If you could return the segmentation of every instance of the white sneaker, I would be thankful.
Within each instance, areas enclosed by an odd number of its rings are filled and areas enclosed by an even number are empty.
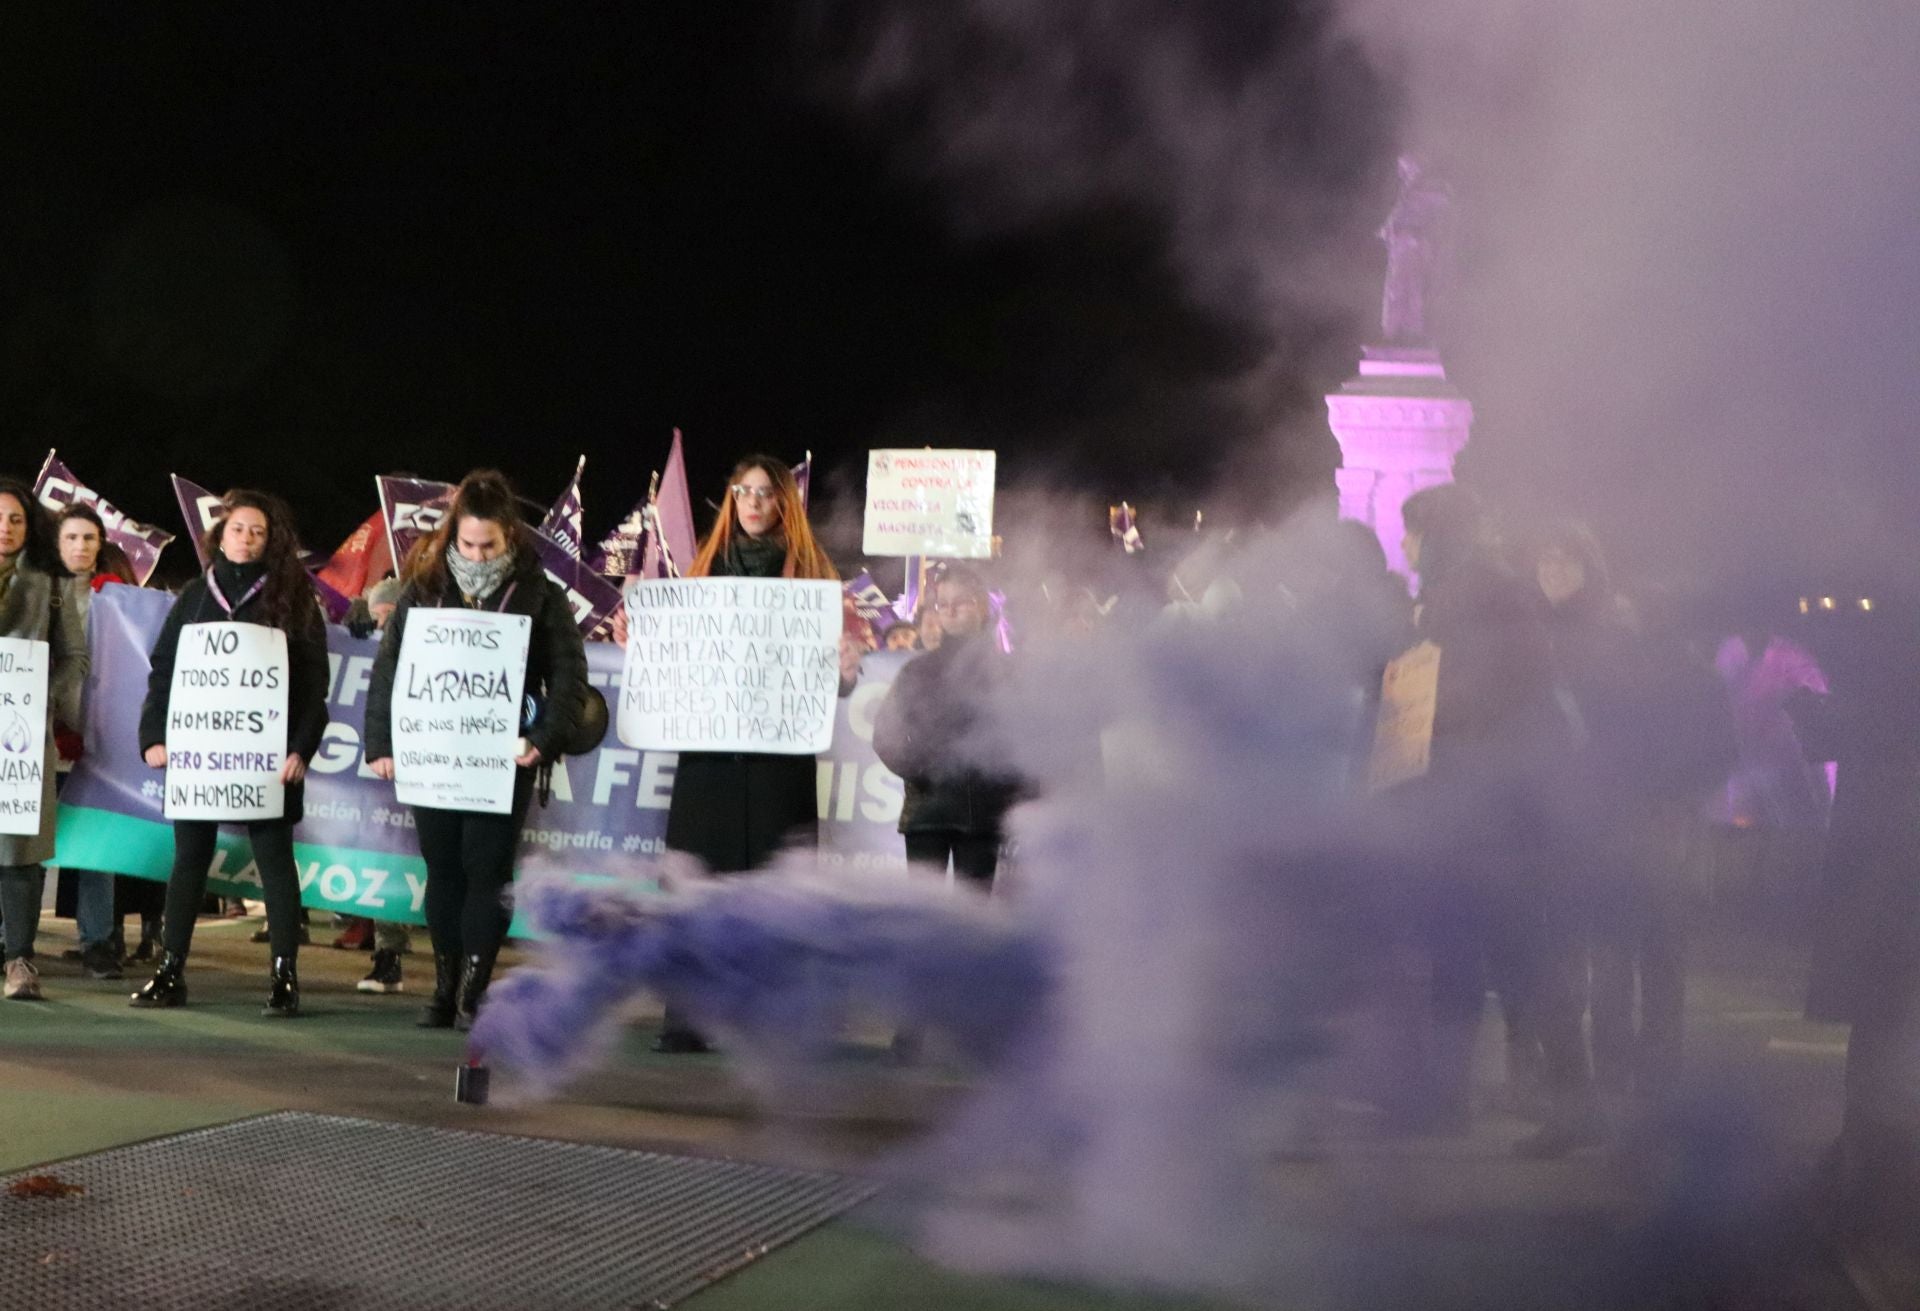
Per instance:
[[[5,971],[4,998],[10,1000],[41,1000],[42,996],[37,969],[30,960],[23,958],[12,958],[7,961]]]

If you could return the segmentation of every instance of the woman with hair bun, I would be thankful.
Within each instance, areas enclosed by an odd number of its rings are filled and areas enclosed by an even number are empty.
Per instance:
[[[729,874],[759,869],[784,845],[810,845],[818,840],[817,759],[809,755],[686,751],[679,754],[667,823],[666,846],[698,856],[713,874]],[[734,466],[718,518],[686,572],[689,577],[722,576],[834,580],[838,573],[814,536],[797,485],[787,464],[775,457],[751,454]],[[655,1051],[685,1053],[707,1051],[706,1042],[670,1004]]]
[[[302,817],[306,763],[318,748],[328,720],[326,697],[330,676],[324,622],[300,555],[292,511],[277,496],[239,488],[222,497],[221,514],[209,528],[202,546],[212,565],[181,591],[152,650],[149,686],[138,727],[145,763],[156,771],[167,768],[167,724],[177,650],[183,628],[189,624],[231,622],[275,627],[286,634],[288,667],[286,756],[279,776],[285,787],[285,805],[280,817],[246,822],[266,904],[271,963],[271,990],[263,1015],[287,1019],[301,1014],[296,964],[300,931],[300,886],[293,850],[293,830]],[[130,1000],[139,1008],[176,1007],[188,1000],[184,969],[216,846],[219,821],[182,819],[173,821],[175,857],[167,888],[160,963],[151,979]]]
[[[460,607],[529,616],[531,627],[524,683],[517,705],[533,694],[545,698],[542,712],[522,730],[527,749],[518,759],[509,814],[413,806],[418,839],[427,870],[426,913],[435,959],[435,991],[418,1022],[423,1027],[469,1029],[487,990],[511,917],[503,896],[513,877],[521,829],[531,799],[535,767],[554,758],[573,732],[587,686],[585,646],[563,590],[545,576],[512,487],[499,472],[480,469],[461,481],[438,528],[418,543],[405,563],[399,600],[384,629],[368,692],[365,753],[370,770],[383,779],[394,779],[392,715],[393,686],[410,613],[416,609]]]

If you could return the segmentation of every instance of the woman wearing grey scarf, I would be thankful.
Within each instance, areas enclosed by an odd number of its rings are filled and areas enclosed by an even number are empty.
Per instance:
[[[5,973],[4,998],[12,1000],[39,1000],[42,994],[34,954],[44,886],[44,863],[54,854],[56,754],[52,721],[56,713],[67,722],[80,723],[80,696],[88,661],[82,617],[76,607],[63,605],[63,571],[58,562],[53,526],[26,483],[14,478],[0,478],[0,636],[49,643],[48,704],[37,712],[46,718],[44,751],[39,762],[17,761],[22,768],[38,763],[41,781],[40,818],[36,833],[0,836],[0,917],[4,918]],[[0,725],[2,743],[10,725]]]
[[[463,607],[529,616],[531,627],[525,680],[516,704],[544,692],[544,711],[522,730],[526,750],[518,759],[510,813],[500,814],[414,805],[415,826],[427,872],[425,908],[435,956],[436,989],[419,1022],[423,1027],[469,1027],[487,989],[511,917],[503,897],[510,882],[537,764],[552,760],[571,733],[587,684],[584,646],[564,591],[543,574],[512,489],[496,471],[476,471],[463,480],[437,530],[416,547],[404,570],[401,596],[384,630],[369,688],[365,726],[365,754],[369,769],[384,780],[394,778],[392,727],[393,686],[409,615],[416,608]]]

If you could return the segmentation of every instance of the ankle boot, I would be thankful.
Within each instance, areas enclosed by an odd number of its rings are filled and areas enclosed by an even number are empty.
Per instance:
[[[417,1020],[418,1027],[435,1028],[448,1028],[454,1025],[461,972],[461,958],[457,953],[436,951],[434,955],[435,971],[435,985],[433,995]]]
[[[495,961],[494,953],[466,956],[454,1024],[457,1030],[464,1032],[470,1030],[489,985]]]
[[[271,989],[269,999],[262,1013],[266,1017],[291,1018],[300,1015],[299,988],[294,957],[273,957],[271,969]]]
[[[128,959],[133,962],[144,963],[153,959],[157,953],[161,927],[160,917],[142,917],[140,939],[134,951]]]
[[[187,988],[183,979],[185,956],[171,952],[163,952],[159,965],[151,979],[130,998],[130,1005],[140,1008],[164,1008],[185,1005],[187,998]]]

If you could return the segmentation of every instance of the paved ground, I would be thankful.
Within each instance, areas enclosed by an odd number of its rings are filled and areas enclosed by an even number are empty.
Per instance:
[[[1799,962],[1763,936],[1727,935],[1703,949],[1694,995],[1691,1085],[1702,1107],[1684,1153],[1651,1142],[1550,1164],[1514,1161],[1508,1149],[1525,1124],[1489,1114],[1466,1139],[1383,1141],[1366,1132],[1366,1116],[1349,1106],[1336,1113],[1330,1153],[1319,1161],[1276,1161],[1263,1185],[1276,1243],[1271,1276],[1247,1299],[1254,1305],[1662,1306],[1655,1288],[1719,1260],[1764,1262],[1791,1194],[1837,1126],[1843,1032],[1799,1020]],[[301,957],[309,1017],[292,1024],[261,1019],[265,949],[245,942],[255,922],[202,921],[191,978],[193,1006],[153,1014],[126,1007],[127,984],[88,981],[53,959],[70,941],[70,923],[49,920],[42,944],[48,1002],[0,1005],[0,1171],[272,1109],[299,1109],[614,1144],[859,1169],[913,1136],[965,1090],[950,1073],[894,1069],[877,1041],[850,1045],[836,1075],[842,1093],[832,1118],[778,1118],[758,1107],[722,1057],[661,1058],[644,1051],[653,1018],[642,1013],[612,1067],[553,1104],[467,1108],[451,1100],[460,1037],[412,1027],[417,997],[370,997],[351,990],[368,958],[316,947]],[[1204,1303],[1108,1293],[1063,1284],[948,1274],[916,1258],[879,1224],[853,1219],[830,1226],[691,1300],[693,1311],[745,1311],[749,1308],[973,1307],[1012,1310],[1199,1307]],[[1798,1256],[1765,1278],[1777,1306],[1851,1308],[1844,1284]],[[1721,1191],[1676,1220],[1673,1182]],[[1740,1233],[1698,1232],[1704,1216],[1740,1220]],[[1285,1255],[1312,1252],[1311,1276]],[[1621,1283],[1621,1270],[1643,1269],[1643,1284]]]

